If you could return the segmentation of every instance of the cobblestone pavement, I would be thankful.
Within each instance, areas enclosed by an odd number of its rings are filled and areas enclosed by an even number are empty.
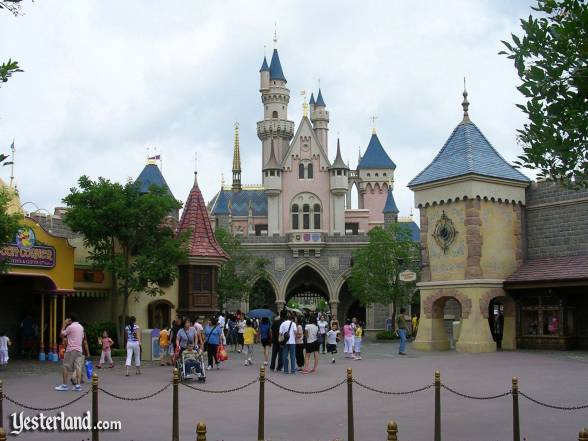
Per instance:
[[[280,385],[297,390],[314,391],[334,385],[345,379],[347,366],[353,368],[354,377],[363,384],[385,391],[404,391],[432,384],[434,370],[440,369],[443,383],[459,392],[475,395],[496,395],[509,391],[512,377],[518,376],[521,390],[539,400],[558,405],[588,404],[588,352],[519,351],[484,354],[464,354],[452,352],[417,352],[410,349],[407,357],[397,356],[397,345],[393,343],[365,343],[362,361],[345,360],[340,352],[336,364],[330,364],[330,356],[322,355],[318,372],[310,375],[270,373],[269,378]],[[346,384],[320,394],[304,395],[287,392],[268,382],[266,386],[266,440],[318,441],[343,440],[347,438]],[[239,391],[225,394],[210,394],[180,386],[180,437],[182,441],[194,440],[197,420],[205,420],[208,427],[208,440],[240,441],[257,440],[258,383]],[[359,441],[385,440],[387,420],[394,419],[399,423],[399,440],[419,441],[432,439],[434,394],[432,389],[405,396],[385,395],[363,389],[356,384],[354,390],[355,439]],[[462,398],[442,390],[442,419],[443,439],[451,441],[504,441],[512,439],[512,405],[510,396],[489,400],[474,400]],[[100,418],[106,420],[121,420],[123,431],[101,433],[100,440],[162,441],[171,439],[171,387],[156,396],[142,401],[122,401],[100,393]],[[32,407],[52,407],[74,399],[79,392],[57,392],[52,389],[59,381],[60,364],[16,361],[0,372],[6,395]],[[520,404],[522,435],[527,440],[575,440],[582,426],[588,425],[588,409],[573,411],[554,410],[539,406],[521,397]],[[124,376],[123,360],[116,360],[116,368],[99,370],[100,386],[110,392],[129,397],[139,397],[161,389],[171,378],[170,368],[145,361],[142,375]],[[218,371],[209,371],[206,384],[190,383],[195,386],[213,390],[234,388],[255,379],[259,371],[261,348],[257,346],[253,366],[243,366],[243,354],[229,353],[231,359]],[[10,439],[71,441],[89,440],[90,434],[82,432],[29,432]],[[90,409],[91,397],[87,395],[64,410],[66,415],[78,415]],[[10,427],[9,414],[22,409],[4,400],[4,427]],[[33,416],[35,412],[24,409],[25,415]],[[87,382],[82,390],[89,390]]]

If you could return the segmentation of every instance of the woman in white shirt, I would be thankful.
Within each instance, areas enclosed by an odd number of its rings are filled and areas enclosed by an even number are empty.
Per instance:
[[[321,353],[326,353],[326,335],[327,331],[328,323],[325,319],[324,315],[321,315],[318,321],[317,325],[319,330],[318,335],[319,346],[321,350]]]
[[[310,318],[309,324],[307,324],[305,328],[306,344],[305,365],[302,373],[311,373],[316,371],[318,367],[318,359],[319,343],[318,338],[319,328],[316,323],[316,319],[314,316]],[[312,370],[309,370],[310,356],[312,352],[314,355],[314,366]]]

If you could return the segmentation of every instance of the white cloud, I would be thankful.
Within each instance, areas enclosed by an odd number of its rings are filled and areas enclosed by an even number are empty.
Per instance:
[[[525,2],[469,1],[465,0],[404,2],[350,1],[327,2],[301,1],[217,2],[93,1],[73,1],[24,3],[25,16],[15,18],[5,13],[0,16],[0,57],[18,59],[26,72],[16,75],[0,91],[0,148],[5,151],[15,136],[17,149],[17,178],[22,197],[52,211],[82,173],[121,181],[139,174],[145,163],[146,147],[158,146],[164,158],[164,175],[176,197],[184,201],[193,182],[193,152],[199,151],[199,182],[207,200],[219,189],[221,172],[230,179],[234,120],[240,121],[244,183],[261,181],[260,145],[254,128],[262,112],[258,90],[258,71],[266,44],[270,54],[275,21],[278,25],[280,55],[291,92],[290,117],[297,123],[301,115],[300,90],[317,91],[319,78],[331,117],[331,157],[335,138],[340,135],[344,159],[356,164],[358,145],[364,150],[370,135],[369,115],[378,114],[377,126],[380,139],[397,165],[395,195],[401,214],[409,214],[413,195],[406,187],[407,182],[429,163],[461,118],[462,78],[467,75],[471,117],[494,145],[509,161],[521,153],[514,139],[523,117],[513,105],[521,99],[515,89],[517,79],[511,62],[498,55],[501,40],[518,31],[518,19],[530,11]],[[1,170],[4,179],[9,170]]]

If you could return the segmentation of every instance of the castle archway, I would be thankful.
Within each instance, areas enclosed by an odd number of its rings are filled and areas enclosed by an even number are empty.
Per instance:
[[[311,307],[318,305],[321,300],[329,302],[330,298],[330,292],[328,284],[326,280],[317,269],[309,265],[302,265],[293,273],[285,285],[284,294],[284,301],[287,302],[292,299],[297,303]]]
[[[260,276],[252,287],[249,293],[248,302],[248,309],[256,309],[260,308],[269,309],[276,311],[277,309],[276,303],[277,295],[274,285],[270,279],[265,276]]]

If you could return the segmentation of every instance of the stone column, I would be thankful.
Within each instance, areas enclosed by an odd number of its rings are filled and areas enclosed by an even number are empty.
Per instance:
[[[339,301],[335,300],[331,300],[330,302],[331,314],[333,318],[338,320],[337,313],[338,315],[338,307]]]
[[[276,300],[275,302],[278,313],[285,307],[286,302],[282,300]]]

